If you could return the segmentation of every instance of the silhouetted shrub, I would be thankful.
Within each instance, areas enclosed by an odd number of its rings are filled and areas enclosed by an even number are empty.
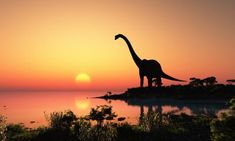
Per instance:
[[[36,129],[26,129],[22,124],[11,124],[7,125],[7,140],[10,141],[131,141],[153,141],[157,140],[166,141],[178,140],[189,141],[233,141],[235,138],[234,129],[235,131],[235,100],[231,100],[229,111],[220,118],[211,119],[210,117],[204,116],[190,116],[185,114],[175,115],[173,113],[163,114],[156,112],[149,112],[141,117],[138,125],[131,125],[127,123],[122,123],[102,122],[105,120],[109,119],[110,115],[116,117],[115,113],[112,111],[112,107],[108,106],[97,106],[96,108],[92,108],[90,115],[77,118],[72,111],[58,112],[52,112],[48,118],[49,127],[40,127]],[[97,124],[92,125],[90,120],[97,120]]]
[[[68,111],[62,112],[55,112],[51,113],[49,117],[47,116],[49,115],[45,115],[47,120],[48,120],[49,124],[50,127],[56,129],[67,129],[71,127],[73,122],[77,119],[77,118],[73,112],[69,110]]]
[[[81,141],[88,141],[90,138],[91,127],[91,123],[83,118],[79,118],[74,124],[73,128],[72,132],[73,130],[73,134],[75,138]]]
[[[89,137],[90,135],[90,140],[95,141],[112,141],[116,140],[117,134],[117,130],[113,125],[108,123],[109,124],[106,124],[102,126],[97,125],[92,127],[90,131]]]
[[[35,134],[34,132],[29,130],[21,124],[8,124],[7,127],[7,140],[10,141],[31,141],[32,139]]]
[[[89,119],[94,120],[96,121],[98,126],[101,126],[104,120],[112,120],[116,117],[118,116],[112,111],[112,106],[104,105],[100,105],[95,108],[92,108],[89,115],[88,114]]]
[[[145,115],[139,119],[139,124],[138,129],[139,127],[141,131],[142,130],[146,132],[150,132],[150,131],[158,129],[168,124],[169,122],[168,116],[165,114],[161,114],[157,112],[149,112],[149,113]]]
[[[171,120],[169,125],[168,128],[170,132],[170,134],[175,135],[179,140],[192,141],[199,141],[197,140],[204,141],[210,141],[210,124],[211,118],[204,116],[191,116],[184,114],[182,114],[178,116],[173,116],[169,119]]]

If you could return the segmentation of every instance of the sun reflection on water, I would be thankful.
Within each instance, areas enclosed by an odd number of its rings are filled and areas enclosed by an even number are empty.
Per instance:
[[[87,110],[85,109],[89,108],[90,104],[90,100],[88,99],[77,99],[75,100],[75,104],[77,108],[77,109],[82,110]]]

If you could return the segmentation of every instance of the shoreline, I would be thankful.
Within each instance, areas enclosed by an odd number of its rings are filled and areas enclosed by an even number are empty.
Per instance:
[[[150,88],[146,87],[142,88],[132,88],[126,89],[128,90],[123,93],[115,94],[113,94],[110,92],[102,96],[95,97],[93,98],[98,98],[110,100],[117,100],[138,99],[166,99],[171,100],[169,99],[176,100],[194,100],[198,101],[202,100],[203,101],[208,100],[212,100],[227,101],[233,98],[235,98],[235,86],[233,85],[228,85],[218,84],[216,85],[206,87],[204,86],[198,87],[194,87],[187,85],[176,85],[160,87],[154,87]]]

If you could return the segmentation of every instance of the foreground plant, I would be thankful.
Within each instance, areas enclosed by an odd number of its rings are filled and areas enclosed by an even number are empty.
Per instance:
[[[230,105],[228,112],[222,114],[221,118],[217,119],[214,119],[211,123],[211,128],[212,136],[211,134],[212,141],[234,141],[235,139],[235,99],[231,99],[229,103]]]
[[[116,127],[114,127],[112,123],[108,123],[104,124],[104,121],[109,121],[114,119],[114,118],[118,116],[112,110],[112,106],[104,105],[100,105],[95,108],[92,108],[88,117],[91,120],[95,120],[97,124],[91,128],[89,136],[90,136],[90,140],[105,141],[112,141],[116,139],[117,135],[117,131]]]
[[[148,112],[148,114],[144,115],[141,117],[140,116],[139,123],[139,128],[144,131],[148,132],[155,129],[158,129],[168,124],[169,122],[168,115],[164,114],[161,114],[157,112]]]
[[[6,118],[2,115],[0,115],[0,141],[6,141]]]
[[[94,120],[97,122],[97,125],[101,126],[103,122],[103,121],[108,120],[112,120],[116,117],[118,116],[115,114],[116,113],[112,111],[112,106],[104,105],[100,105],[95,108],[92,108],[89,115],[88,116],[89,119]]]
[[[114,125],[110,123],[102,124],[106,120],[112,120],[117,115],[113,112],[112,111],[112,107],[105,105],[101,105],[91,109],[90,114],[84,117],[76,117],[76,116],[73,112],[69,110],[62,112],[54,112],[48,115],[45,115],[49,123],[49,128],[39,134],[40,136],[39,138],[42,140],[48,140],[46,139],[55,140],[65,140],[86,141],[113,141],[115,140],[117,136],[117,132],[116,127],[112,126]],[[96,125],[91,126],[91,124],[92,119],[96,121]]]
[[[49,117],[48,115],[45,115],[46,118],[49,123],[49,125],[51,128],[58,129],[67,129],[71,127],[74,121],[78,120],[77,119],[76,115],[70,110],[66,110],[68,111],[60,112],[56,112],[50,113]]]
[[[112,110],[112,106],[102,105],[91,109],[90,114],[84,117],[77,117],[73,112],[69,110],[62,112],[54,112],[48,115],[47,118],[49,123],[49,127],[40,127],[36,129],[28,129],[20,124],[8,124],[6,127],[8,132],[0,132],[7,134],[5,138],[1,138],[1,141],[7,140],[10,141],[72,141],[141,141],[170,140],[199,141],[231,141],[235,140],[234,134],[235,120],[235,100],[232,99],[229,111],[220,118],[216,118],[212,121],[212,117],[202,116],[190,116],[185,114],[177,115],[169,113],[165,114],[158,113],[157,111],[150,112],[142,116],[138,125],[132,125],[128,123],[117,123],[109,122],[117,116]],[[0,123],[5,125],[5,120],[1,120]]]

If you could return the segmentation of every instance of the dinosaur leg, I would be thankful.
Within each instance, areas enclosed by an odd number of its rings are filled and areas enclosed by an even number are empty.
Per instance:
[[[152,78],[148,78],[148,87],[152,87]]]
[[[156,81],[157,82],[156,78],[155,77],[153,80],[152,78],[152,83],[155,88],[157,85]]]
[[[140,74],[140,86],[142,89],[144,82],[144,76],[141,76]]]
[[[162,83],[161,76],[157,76],[157,86],[160,87],[162,86]]]

